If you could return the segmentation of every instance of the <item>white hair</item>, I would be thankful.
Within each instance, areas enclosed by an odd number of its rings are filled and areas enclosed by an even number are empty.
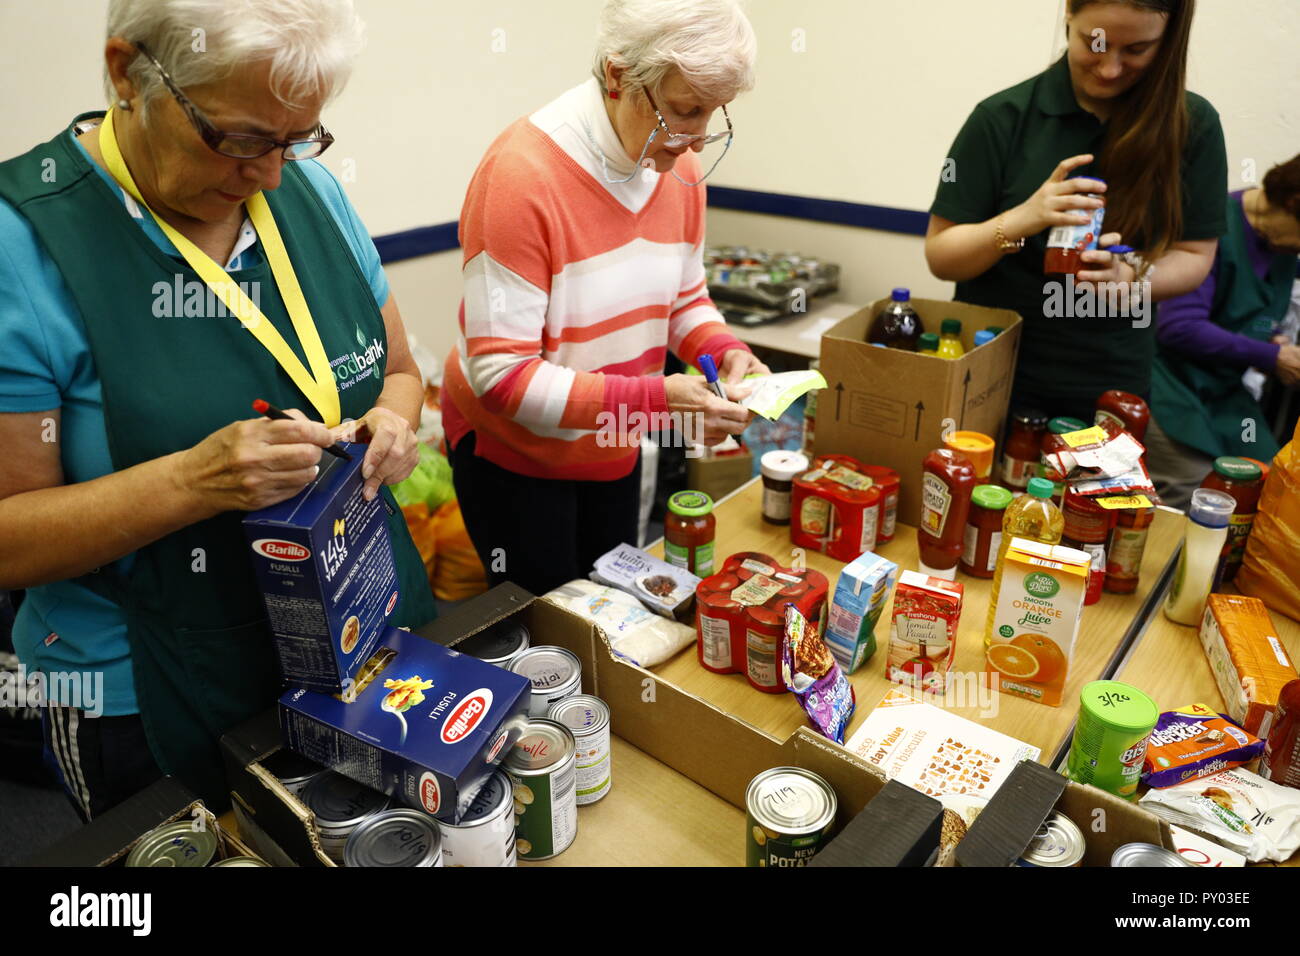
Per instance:
[[[143,44],[181,89],[226,78],[236,70],[253,63],[270,61],[271,92],[289,109],[300,108],[303,99],[318,96],[326,103],[343,90],[364,40],[364,27],[350,0],[110,0],[106,36],[122,38],[134,44]],[[145,105],[168,90],[146,57],[137,56],[127,70]],[[106,70],[105,81],[110,101],[117,99]]]
[[[697,94],[707,100],[730,103],[739,93],[753,89],[757,42],[751,25],[737,0],[608,0],[601,15],[593,73],[604,87],[606,63],[623,68],[622,81],[630,93],[656,92],[674,68]]]

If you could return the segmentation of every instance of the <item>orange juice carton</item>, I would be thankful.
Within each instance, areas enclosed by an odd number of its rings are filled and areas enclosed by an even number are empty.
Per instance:
[[[1199,631],[1200,640],[1210,663],[1229,715],[1249,733],[1261,738],[1267,738],[1281,689],[1298,675],[1263,602],[1257,598],[1225,594],[1211,594],[1208,599]]]
[[[1053,706],[1059,706],[1076,642],[1091,562],[1088,552],[1015,538],[1005,554],[991,641],[986,650],[985,673],[1000,692]]]
[[[925,692],[942,695],[946,690],[947,676],[952,665],[963,598],[963,584],[935,578],[915,571],[903,571],[895,590],[886,673],[891,682],[909,685]]]

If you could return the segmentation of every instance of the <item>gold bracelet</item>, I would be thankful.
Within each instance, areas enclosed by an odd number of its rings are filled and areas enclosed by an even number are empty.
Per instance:
[[[995,224],[995,244],[997,249],[1003,253],[1014,251],[1018,251],[1024,247],[1025,241],[1023,237],[1017,240],[1010,240],[1006,237],[1003,226],[1003,222],[1006,214],[1004,213],[997,217]]]

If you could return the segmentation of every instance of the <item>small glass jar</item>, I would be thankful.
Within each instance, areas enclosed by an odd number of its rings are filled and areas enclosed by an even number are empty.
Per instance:
[[[1036,476],[1041,455],[1042,441],[1047,428],[1048,416],[1040,411],[1029,408],[1016,408],[1012,414],[1011,426],[1004,444],[1002,458],[1002,483],[1014,491],[1025,491],[1030,479]]]
[[[1213,586],[1217,589],[1224,583],[1233,580],[1242,563],[1248,539],[1252,529],[1263,487],[1263,474],[1258,465],[1244,458],[1225,456],[1214,459],[1213,469],[1199,486],[1224,492],[1234,499],[1235,505],[1229,525],[1229,534]]]
[[[713,502],[709,495],[698,491],[688,490],[675,493],[668,499],[668,511],[665,517],[665,558],[671,564],[702,578],[713,574],[716,519],[713,513]]]
[[[759,461],[763,484],[762,519],[770,524],[787,525],[791,522],[791,503],[794,478],[810,469],[809,458],[798,452],[783,450],[775,450],[765,453]]]
[[[961,571],[975,577],[989,579],[993,578],[1002,536],[1002,523],[1005,510],[1013,499],[1012,492],[999,486],[986,484],[974,487],[971,498],[971,504],[965,534],[963,550],[959,565]]]

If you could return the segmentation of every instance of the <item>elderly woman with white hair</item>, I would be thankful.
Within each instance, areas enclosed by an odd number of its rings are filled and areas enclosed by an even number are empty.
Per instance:
[[[621,542],[635,543],[639,496],[639,425],[671,422],[710,446],[744,429],[750,416],[742,405],[745,375],[768,371],[730,332],[708,296],[702,258],[705,227],[704,181],[731,145],[733,133],[727,103],[752,86],[756,45],[752,28],[735,0],[608,0],[601,19],[593,77],[508,127],[486,152],[469,187],[458,228],[464,254],[460,336],[446,363],[443,416],[456,488],[468,531],[493,583],[511,579],[537,594],[588,573],[595,558]],[[698,376],[663,374],[668,349],[688,366],[713,355],[727,394],[724,400]]]
[[[436,613],[421,562],[386,484],[402,480],[414,469],[421,383],[373,244],[334,178],[315,159],[333,140],[321,123],[321,108],[343,87],[363,36],[350,0],[112,0],[104,55],[112,108],[80,116],[50,141],[0,165],[0,437],[7,463],[0,475],[0,589],[26,589],[13,634],[21,662],[48,678],[47,738],[77,811],[91,819],[164,773],[174,774],[217,808],[229,802],[216,741],[225,730],[272,705],[281,690],[273,640],[241,525],[245,513],[288,499],[315,479],[322,450],[347,433],[369,443],[362,468],[368,500],[380,493],[387,505],[401,596],[390,623],[420,625]],[[276,421],[251,414],[255,399],[313,411]]]

